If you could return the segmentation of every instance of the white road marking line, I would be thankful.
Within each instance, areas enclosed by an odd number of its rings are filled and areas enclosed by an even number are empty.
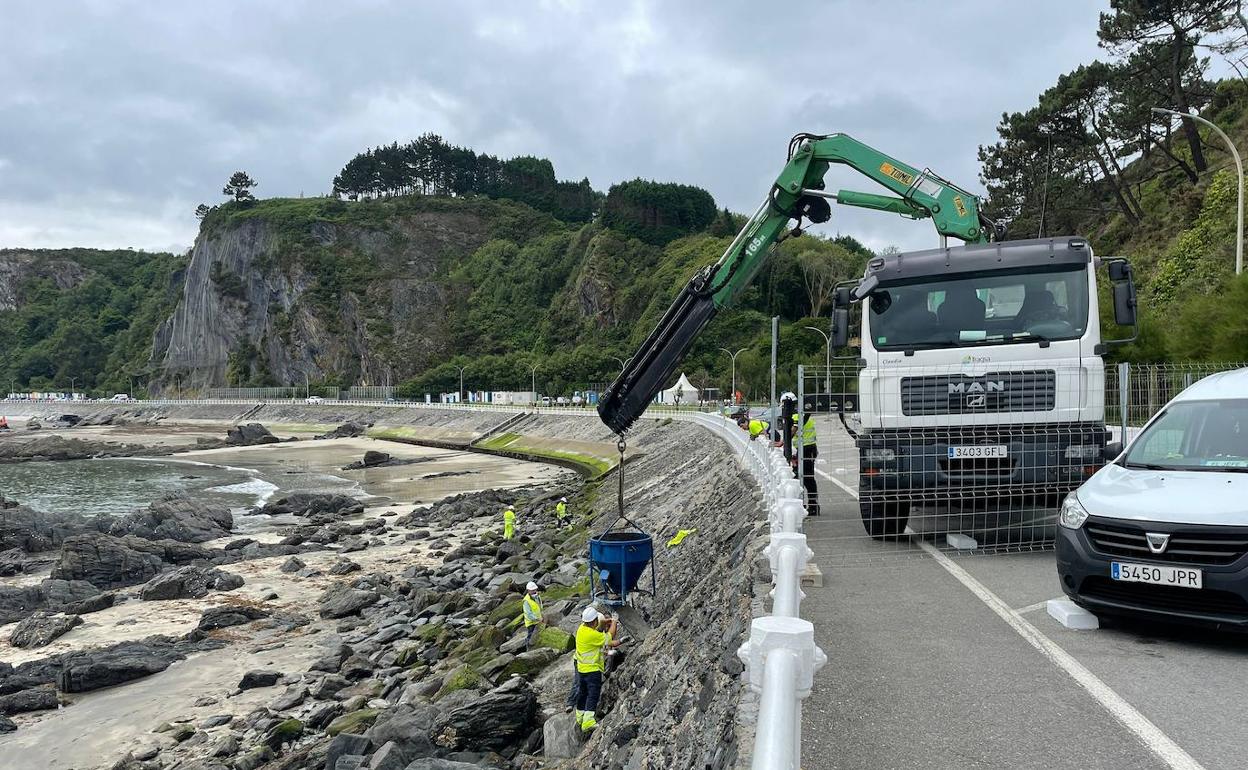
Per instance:
[[[858,495],[857,491],[824,471],[816,467],[815,472],[819,475],[827,479],[855,498],[857,499]]]
[[[1204,770],[1203,766],[1192,757],[1134,707],[1077,660],[1022,617],[1021,612],[1029,612],[1044,606],[1044,602],[1024,608],[1020,611],[1013,610],[990,590],[927,541],[919,541],[920,547],[935,559],[937,563],[981,600],[1039,652],[1064,671],[1125,727],[1134,734],[1167,766],[1176,770]],[[817,468],[815,472],[832,482],[857,499],[857,491]]]
[[[982,584],[944,554],[927,542],[920,542],[919,546],[930,555],[949,573],[982,601],[1037,650],[1070,676],[1124,726],[1133,733],[1167,766],[1176,770],[1204,770],[1202,766],[1159,728],[1076,659],[1042,633]]]
[[[1046,607],[1048,600],[1038,602],[1012,611],[1020,615],[1026,614]]]

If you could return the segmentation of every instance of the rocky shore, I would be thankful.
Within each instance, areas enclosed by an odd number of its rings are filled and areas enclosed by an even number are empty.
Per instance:
[[[19,577],[0,590],[1,656],[0,731],[0,767],[45,751],[56,767],[162,770],[530,768],[728,768],[737,764],[741,665],[733,653],[748,632],[763,525],[757,503],[726,449],[692,424],[647,421],[629,439],[643,451],[628,465],[627,517],[655,536],[657,591],[620,615],[627,630],[626,660],[606,682],[600,728],[586,741],[563,708],[571,684],[570,637],[588,597],[586,542],[616,519],[615,474],[594,482],[458,495],[425,508],[404,505],[367,509],[351,498],[294,494],[268,503],[269,511],[297,522],[268,538],[234,536],[229,513],[181,497],[155,502],[144,511],[103,521],[84,516],[48,516],[8,502],[0,510],[0,563]],[[104,699],[124,700],[129,689],[169,680],[209,681],[198,694],[182,688],[145,724],[102,727],[96,715]],[[546,626],[534,648],[526,651],[520,623],[520,589],[531,579],[542,585]],[[552,418],[544,435],[603,441],[604,428],[581,418]],[[80,747],[47,748],[80,718],[92,718],[101,736]],[[426,412],[439,429],[472,433],[478,414]],[[499,512],[506,502],[516,503],[520,522],[518,539],[501,541]],[[128,621],[167,633],[111,642],[115,626]],[[553,500],[568,495],[575,526],[554,527]],[[670,550],[663,545],[678,529],[698,531]]]

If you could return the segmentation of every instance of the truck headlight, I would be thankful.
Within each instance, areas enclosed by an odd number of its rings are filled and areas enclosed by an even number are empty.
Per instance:
[[[880,463],[892,461],[896,459],[896,454],[894,450],[890,448],[873,447],[865,449],[864,460],[869,463]]]
[[[1071,529],[1078,529],[1082,527],[1089,515],[1078,499],[1075,493],[1071,493],[1064,499],[1059,515],[1059,525]]]
[[[1100,458],[1103,450],[1099,446],[1093,445],[1070,445],[1064,451],[1063,456],[1067,459],[1090,460],[1096,460]]]

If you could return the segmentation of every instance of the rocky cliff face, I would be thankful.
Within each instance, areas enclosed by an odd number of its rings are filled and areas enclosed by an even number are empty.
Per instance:
[[[43,253],[37,253],[21,250],[0,250],[0,311],[17,309],[21,304],[21,285],[30,278],[42,278],[51,280],[59,290],[66,290],[78,285],[90,275],[90,271],[77,262]]]
[[[428,212],[393,218],[375,226],[346,225],[320,221],[294,231],[288,224],[259,216],[202,231],[193,250],[177,311],[156,331],[152,360],[166,384],[176,376],[189,386],[223,385],[228,381],[266,379],[278,385],[337,376],[348,382],[379,384],[412,376],[445,350],[448,343],[444,320],[450,295],[442,275],[448,262],[476,250],[487,238],[486,222],[471,213]]]

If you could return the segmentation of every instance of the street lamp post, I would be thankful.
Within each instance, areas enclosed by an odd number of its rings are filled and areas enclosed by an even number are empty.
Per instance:
[[[70,395],[72,399],[75,389],[76,377],[71,377],[71,388]]]
[[[540,366],[535,364],[531,370],[531,384],[534,408],[538,403],[538,398],[536,390],[536,372]]]
[[[730,396],[730,400],[735,403],[736,388],[735,385],[735,360],[738,355],[746,350],[746,348],[739,349],[734,353],[726,348],[721,347],[720,350],[728,354],[731,360],[732,382],[731,386],[732,390]]]
[[[805,326],[803,328],[819,333],[825,340],[825,392],[831,392],[830,381],[831,340],[829,335],[817,327]]]
[[[458,366],[459,376],[459,390],[457,394],[457,401],[462,403],[464,396],[464,373],[466,366]]]
[[[1215,124],[1195,114],[1185,113],[1153,106],[1152,111],[1156,113],[1173,115],[1194,120],[1210,127],[1228,145],[1237,169],[1237,209],[1236,250],[1236,275],[1241,274],[1243,265],[1244,202],[1244,174],[1240,156],[1235,146],[1229,137]]]

